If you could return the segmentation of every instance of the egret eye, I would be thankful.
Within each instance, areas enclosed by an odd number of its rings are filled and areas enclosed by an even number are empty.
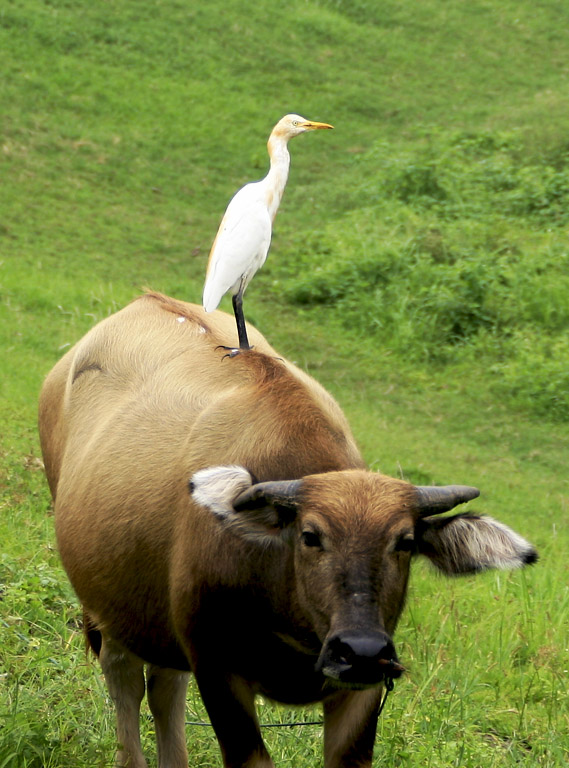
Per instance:
[[[301,535],[301,539],[304,546],[313,548],[314,547],[321,547],[321,540],[319,534],[314,531],[310,530],[304,530]]]
[[[299,124],[300,123],[296,120],[294,120],[292,124],[294,125],[292,126],[298,126]]]
[[[414,537],[412,533],[408,533],[401,536],[398,540],[395,545],[394,550],[398,552],[412,552],[415,547],[415,541]]]

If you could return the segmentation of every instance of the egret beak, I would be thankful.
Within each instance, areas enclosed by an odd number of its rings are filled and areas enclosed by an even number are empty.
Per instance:
[[[327,129],[333,129],[334,126],[326,123],[312,121],[306,120],[302,125],[306,130]]]

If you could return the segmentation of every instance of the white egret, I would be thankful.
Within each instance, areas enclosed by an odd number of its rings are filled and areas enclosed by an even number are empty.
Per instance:
[[[269,172],[262,180],[246,184],[232,198],[226,210],[211,249],[203,294],[203,307],[207,313],[215,310],[226,293],[231,291],[233,307],[238,331],[239,349],[250,350],[242,307],[243,293],[255,273],[265,262],[271,241],[272,227],[287,181],[290,163],[290,157],[287,145],[290,139],[304,132],[319,129],[331,129],[332,125],[308,120],[296,114],[290,114],[283,117],[272,130],[267,145],[270,162]]]

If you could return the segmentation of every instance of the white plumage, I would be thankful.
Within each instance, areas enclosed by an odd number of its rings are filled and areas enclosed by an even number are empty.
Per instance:
[[[287,181],[290,163],[290,157],[287,144],[291,138],[307,131],[333,127],[329,124],[310,121],[296,114],[290,114],[282,118],[275,126],[270,135],[267,145],[270,161],[269,173],[261,180],[247,184],[237,192],[228,205],[211,249],[203,295],[203,307],[208,312],[215,310],[226,293],[231,291],[238,332],[240,349],[249,349],[242,307],[243,293],[255,273],[265,262],[271,241],[272,227]]]
[[[222,220],[211,251],[203,297],[203,307],[208,312],[215,310],[219,304],[222,297],[231,290],[235,295],[243,285],[243,291],[255,273],[264,263],[270,246],[272,230],[272,219],[265,201],[263,182],[255,182],[245,186],[232,198]]]

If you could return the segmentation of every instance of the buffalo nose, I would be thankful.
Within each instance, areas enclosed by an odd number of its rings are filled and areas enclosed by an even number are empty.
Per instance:
[[[387,658],[391,657],[394,652],[393,646],[388,636],[383,633],[368,634],[364,635],[347,633],[339,635],[331,640],[329,645],[333,658],[338,661],[345,663],[352,663],[356,660],[361,660],[364,664],[368,661],[375,661],[382,657]]]
[[[383,632],[364,633],[348,632],[340,632],[330,637],[323,650],[320,666],[324,674],[329,677],[334,678],[345,684],[360,685],[375,685],[387,676],[392,677],[399,677],[403,669],[398,663],[394,646],[389,636]]]

